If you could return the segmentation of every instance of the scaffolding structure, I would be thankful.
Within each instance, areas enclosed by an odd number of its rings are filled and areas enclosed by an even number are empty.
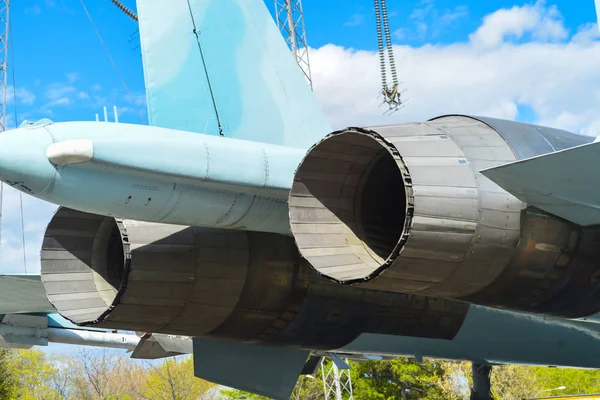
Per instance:
[[[350,371],[350,366],[335,355],[330,355],[332,362],[327,365],[324,358],[321,364],[321,370],[324,390],[325,400],[353,400],[353,392]]]
[[[9,28],[10,6],[10,0],[0,0],[0,61],[0,91],[1,89],[0,98],[1,103],[0,108],[0,132],[6,131],[7,91],[8,72],[9,40]]]
[[[0,68],[0,99],[1,103],[0,108],[0,133],[6,131],[7,101],[8,86],[7,85],[8,77],[9,35],[10,1],[11,0],[0,0]],[[1,241],[1,235],[4,188],[4,183],[0,181],[0,243]]]
[[[302,0],[274,0],[275,8],[275,20],[296,61],[303,73],[312,90],[312,79],[309,56],[309,51],[307,42],[305,25],[304,20],[304,15],[302,7]]]

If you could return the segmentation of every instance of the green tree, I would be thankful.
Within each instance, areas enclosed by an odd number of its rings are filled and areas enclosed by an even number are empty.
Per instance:
[[[538,367],[531,368],[536,381],[536,393],[542,390],[557,388],[563,386],[567,387],[564,390],[544,392],[539,395],[544,394],[548,396],[555,395],[596,394],[594,393],[600,393],[600,371],[596,370],[589,370],[566,368]]]
[[[464,400],[469,399],[472,385],[471,370],[471,363],[462,361],[439,361],[444,369],[444,374],[441,378],[439,383],[444,393],[443,398],[447,400]]]
[[[127,357],[118,352],[102,349],[101,351],[85,349],[79,351],[75,361],[75,369],[71,378],[71,391],[73,398],[84,400],[100,399],[107,400],[129,400],[134,399],[132,394],[131,381],[132,371],[137,366]]]
[[[48,359],[43,351],[36,349],[29,350],[23,350],[13,351],[9,360],[9,364],[13,374],[16,378],[18,388],[13,398],[24,400],[37,400],[41,399],[54,400],[57,398],[56,394],[49,384],[52,376],[56,373],[56,369]]]
[[[496,399],[509,400],[520,400],[529,397],[534,397],[539,390],[539,383],[532,367],[511,364],[513,365],[494,366],[491,376],[492,393]]]
[[[213,397],[210,390],[217,386],[210,382],[194,377],[193,361],[193,357],[176,357],[164,360],[160,365],[147,369],[143,387],[139,393],[146,399],[167,400],[186,400],[209,399]]]
[[[325,398],[324,393],[324,389],[322,377],[320,370],[314,375],[304,375],[299,378],[290,399],[297,400],[322,400]]]
[[[376,361],[356,362],[350,361],[354,398],[368,400],[375,399],[398,400],[455,398],[447,396],[442,384],[445,374],[444,364],[436,361],[426,360],[420,363],[413,359],[398,359],[390,361]],[[321,372],[320,371],[311,378],[302,375],[296,385],[292,394],[291,399],[316,400],[324,400],[324,392]],[[267,398],[237,390],[228,390],[223,392],[227,399],[232,400],[236,399],[263,400]],[[331,362],[328,358],[325,362],[326,369]]]
[[[445,397],[440,383],[445,373],[443,366],[440,362],[429,360],[419,362],[414,359],[401,358],[396,360],[386,361],[371,361],[356,363],[352,362],[352,377],[355,397],[363,399],[437,399]]]
[[[5,399],[10,399],[16,397],[16,393],[18,388],[18,382],[17,375],[15,374],[10,362],[12,355],[12,351],[8,349],[0,349],[0,398]]]

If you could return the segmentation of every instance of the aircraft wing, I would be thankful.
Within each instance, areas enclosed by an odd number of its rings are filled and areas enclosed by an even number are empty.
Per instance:
[[[600,178],[594,165],[600,158],[600,141],[576,147],[487,169],[480,172],[519,199],[540,209],[583,226],[600,224]]]
[[[41,281],[40,276],[30,275],[0,275],[0,314],[29,313],[55,312],[54,308],[47,299],[45,290]]]

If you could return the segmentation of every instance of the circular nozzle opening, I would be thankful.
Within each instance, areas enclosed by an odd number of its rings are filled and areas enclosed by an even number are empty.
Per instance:
[[[331,134],[310,149],[297,170],[289,199],[291,228],[300,252],[319,273],[342,283],[352,283],[373,278],[386,268],[397,257],[407,240],[412,222],[413,196],[410,175],[402,159],[394,147],[375,132],[361,129],[350,129]]]
[[[66,208],[59,208],[49,225],[44,236],[41,255],[41,276],[48,299],[61,315],[77,324],[84,325],[96,324],[112,311],[126,276],[127,264],[126,249],[127,245],[122,238],[122,233],[115,219],[77,211]]]

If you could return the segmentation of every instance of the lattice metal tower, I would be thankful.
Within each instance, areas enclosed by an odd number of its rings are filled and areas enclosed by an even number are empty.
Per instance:
[[[0,108],[0,132],[4,132],[6,129],[6,111],[7,95],[8,91],[7,86],[8,72],[9,28],[10,6],[10,0],[0,0],[0,30],[1,34],[0,39],[0,99],[1,103]],[[1,236],[3,204],[4,183],[0,181],[0,244],[1,242]]]
[[[288,44],[296,61],[304,74],[307,81],[312,89],[312,80],[309,56],[302,4],[302,0],[275,0],[275,18],[278,26],[284,38]]]
[[[0,132],[6,131],[6,117],[7,87],[8,70],[9,30],[10,0],[0,0],[0,30],[1,34],[0,39],[0,98],[1,102],[0,111]]]
[[[353,390],[349,366],[346,368],[339,368],[334,359],[328,366],[324,361],[321,364],[321,370],[324,389],[325,400],[335,399],[336,400],[353,400]]]

